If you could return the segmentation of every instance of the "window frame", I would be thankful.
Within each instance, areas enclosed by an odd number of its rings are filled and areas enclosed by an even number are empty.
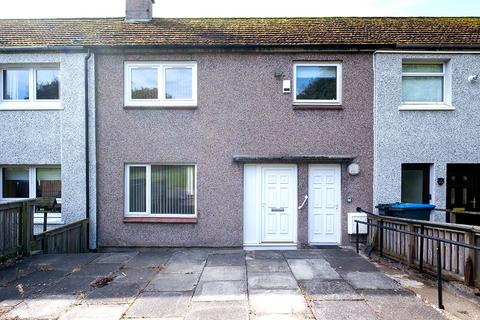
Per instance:
[[[449,67],[448,61],[430,60],[419,60],[403,59],[401,62],[401,104],[398,110],[454,110],[455,108],[451,106],[450,100],[450,90]],[[403,77],[424,77],[426,76],[431,77],[443,77],[443,93],[442,91],[443,100],[438,102],[430,101],[403,101]],[[438,65],[442,65],[443,70],[441,73],[437,72],[403,72],[403,64],[412,64],[417,65],[421,64],[430,65],[434,64]]]
[[[342,81],[342,77],[343,73],[342,68],[342,62],[295,62],[293,66],[293,104],[296,105],[342,105],[342,92],[343,88]],[[336,66],[336,78],[337,82],[336,89],[336,93],[337,99],[333,100],[305,99],[297,99],[297,90],[296,86],[297,82],[297,67],[303,67],[306,66],[310,66],[327,67]]]
[[[124,203],[124,216],[128,218],[129,217],[135,217],[168,218],[184,218],[188,219],[197,217],[197,197],[198,193],[197,184],[197,165],[193,163],[132,163],[130,164],[125,164],[124,181],[124,192],[125,196]],[[194,205],[194,214],[165,214],[151,213],[151,167],[158,165],[187,166],[194,166],[194,188],[195,192]],[[129,189],[130,167],[146,167],[146,208],[145,212],[130,212],[130,200]]]
[[[124,103],[125,107],[197,107],[197,61],[159,61],[155,62],[141,61],[126,61],[124,64]],[[179,68],[177,67],[190,68],[192,71],[192,99],[165,99],[165,70],[169,68]],[[131,70],[135,68],[157,68],[158,99],[131,99],[131,81]]]
[[[4,165],[0,167],[0,200],[5,201],[10,201],[25,200],[30,198],[32,199],[37,197],[36,192],[36,170],[39,168],[48,168],[57,169],[57,168],[61,170],[61,166],[54,165],[50,166],[46,166],[10,165]],[[29,172],[29,198],[3,198],[3,168],[16,168],[28,168]],[[64,222],[62,219],[62,212],[47,212],[47,224],[63,224]],[[37,212],[35,208],[34,215],[34,224],[43,224],[44,212]],[[62,204],[62,198],[56,198],[57,204]],[[62,188],[63,190],[63,183]]]
[[[63,109],[61,106],[61,88],[62,84],[61,77],[61,70],[58,64],[25,65],[19,64],[13,64],[11,65],[0,65],[0,110],[46,110]],[[27,70],[29,73],[29,100],[4,100],[4,85],[3,76],[4,70]],[[59,84],[59,99],[37,99],[37,70],[51,70],[53,69],[58,70]]]

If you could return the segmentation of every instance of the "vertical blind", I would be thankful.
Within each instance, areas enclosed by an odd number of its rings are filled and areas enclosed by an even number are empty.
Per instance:
[[[129,168],[129,212],[146,212],[146,167],[139,167],[135,166]]]
[[[195,167],[192,165],[150,165],[150,183],[147,187],[147,166],[133,166],[129,168],[129,211],[137,213],[166,214],[191,215],[195,214]],[[150,211],[147,207],[147,201],[150,201]]]
[[[194,214],[194,196],[194,170],[193,166],[158,165],[152,166],[151,169],[151,211],[155,214]]]

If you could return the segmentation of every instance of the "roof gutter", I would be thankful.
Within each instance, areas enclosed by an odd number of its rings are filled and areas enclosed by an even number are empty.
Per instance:
[[[74,51],[85,51],[85,47],[83,46],[1,46],[1,42],[0,45],[0,52],[25,52],[40,51],[44,52],[59,51],[69,52]]]

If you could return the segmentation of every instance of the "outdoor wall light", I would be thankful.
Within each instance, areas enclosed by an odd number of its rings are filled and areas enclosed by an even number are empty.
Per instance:
[[[477,82],[479,79],[479,75],[472,75],[468,77],[468,81],[474,83],[472,82]]]
[[[360,172],[360,166],[356,163],[351,163],[347,168],[347,173],[348,171],[349,175],[354,176],[358,175]]]
[[[275,70],[275,77],[278,78],[283,78],[284,76],[284,71],[280,69],[276,69],[278,70]]]
[[[437,183],[440,187],[441,186],[445,183],[445,179],[443,178],[439,178],[437,179]]]

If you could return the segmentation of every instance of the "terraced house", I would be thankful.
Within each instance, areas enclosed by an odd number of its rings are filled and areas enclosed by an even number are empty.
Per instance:
[[[349,18],[183,19],[152,18],[152,0],[126,0],[126,18],[19,20],[0,20],[1,67],[3,71],[3,95],[0,121],[9,129],[1,132],[4,197],[9,194],[15,174],[28,171],[29,185],[53,170],[25,169],[54,165],[61,170],[62,218],[89,211],[92,246],[175,246],[244,247],[248,249],[294,249],[303,245],[345,244],[349,242],[349,223],[356,207],[371,209],[378,201],[400,201],[400,173],[403,163],[437,163],[437,154],[453,152],[436,143],[438,129],[452,139],[457,134],[473,134],[455,149],[470,154],[478,135],[473,135],[476,125],[469,119],[478,101],[478,84],[466,80],[478,64],[478,54],[469,51],[479,44],[480,18]],[[54,75],[58,75],[60,92],[48,105],[60,110],[39,110],[43,83],[52,86]],[[480,162],[475,156],[457,155],[451,162]],[[421,135],[421,144],[431,149],[413,148]],[[445,192],[438,189],[435,199],[440,199]],[[9,100],[14,93],[15,108]]]

